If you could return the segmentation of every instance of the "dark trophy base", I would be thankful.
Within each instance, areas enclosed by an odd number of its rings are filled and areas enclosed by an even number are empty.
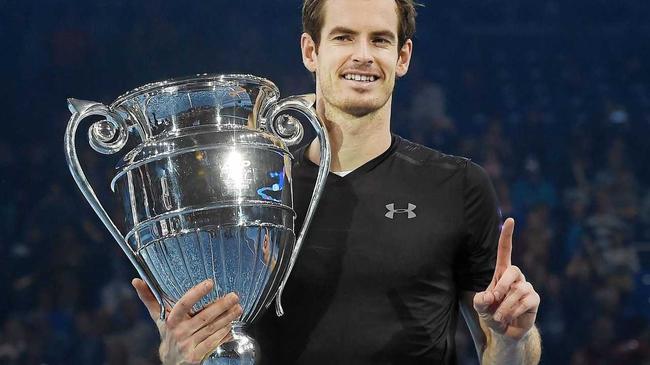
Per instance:
[[[237,322],[233,324],[231,332],[231,340],[222,344],[202,362],[202,365],[254,365],[258,362],[256,360],[259,353],[259,347],[255,340],[244,332],[244,323]]]

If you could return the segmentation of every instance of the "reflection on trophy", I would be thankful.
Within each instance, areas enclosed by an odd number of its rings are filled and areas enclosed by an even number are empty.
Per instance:
[[[205,359],[203,364],[254,364],[259,351],[255,341],[243,331],[276,299],[278,316],[282,314],[281,293],[293,266],[322,191],[329,166],[330,151],[326,133],[311,108],[311,103],[300,97],[291,97],[280,100],[278,88],[268,80],[248,75],[201,75],[194,77],[149,84],[127,93],[108,106],[99,103],[70,99],[69,106],[72,113],[65,135],[65,152],[72,175],[84,195],[155,296],[161,306],[161,319],[165,316],[165,305],[172,306],[189,288],[210,277],[214,282],[214,289],[192,309],[196,311],[232,291],[238,294],[243,311],[241,318],[234,323],[230,341],[223,344]],[[136,135],[142,143],[126,153],[119,163],[110,187],[121,197],[125,215],[125,233],[120,232],[104,210],[82,170],[75,149],[75,136],[79,123],[88,116],[99,116],[103,119],[91,125],[88,133],[90,146],[99,153],[114,154],[126,145],[129,135]],[[314,128],[319,139],[321,159],[318,178],[298,240],[294,232],[295,213],[292,207],[291,155],[287,146],[299,143],[303,136],[303,128],[295,114],[306,118]]]

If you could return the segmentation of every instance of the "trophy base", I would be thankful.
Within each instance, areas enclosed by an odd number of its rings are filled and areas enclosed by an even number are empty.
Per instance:
[[[232,325],[232,329],[230,334],[231,338],[229,341],[223,343],[218,347],[202,362],[202,365],[255,365],[257,362],[257,354],[259,354],[259,347],[256,341],[244,332],[244,323],[235,321]]]

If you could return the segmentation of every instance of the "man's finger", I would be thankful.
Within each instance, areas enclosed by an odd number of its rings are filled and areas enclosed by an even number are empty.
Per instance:
[[[507,294],[506,298],[501,303],[496,310],[493,317],[495,321],[509,322],[513,317],[514,308],[516,308],[523,297],[534,291],[529,283],[520,282],[513,285],[511,290]]]
[[[227,326],[222,328],[205,339],[201,342],[195,347],[194,352],[197,354],[196,359],[203,359],[218,347],[219,345],[227,340],[230,333],[232,327],[229,323]]]
[[[224,312],[212,322],[197,330],[192,336],[196,341],[198,343],[203,341],[214,333],[229,325],[233,321],[240,317],[243,311],[240,305],[234,305]]]
[[[474,307],[478,314],[486,314],[491,305],[495,304],[495,299],[493,293],[489,291],[480,292],[474,295]]]
[[[498,247],[497,255],[496,268],[495,273],[502,273],[505,269],[511,265],[512,240],[514,229],[515,220],[511,218],[507,218],[503,225],[499,240]]]
[[[493,291],[494,287],[495,287],[497,282],[497,278],[495,277],[494,276],[492,280],[486,289],[485,291]]]
[[[167,320],[168,327],[174,327],[190,314],[192,307],[202,298],[210,292],[213,287],[213,283],[211,279],[208,279],[196,285],[186,292],[174,306],[171,311]]]
[[[147,284],[143,280],[139,278],[134,278],[131,283],[135,289],[138,296],[145,306],[146,307],[151,318],[155,321],[160,317],[160,306]]]
[[[531,294],[527,295],[519,301],[519,304],[514,308],[510,319],[511,321],[517,319],[521,316],[527,313],[533,316],[533,322],[537,312],[537,309],[540,303],[540,297],[536,292]]]
[[[497,301],[503,300],[510,290],[511,285],[517,282],[525,281],[525,277],[521,271],[517,266],[512,265],[506,269],[501,277],[494,287],[493,292],[495,296]]]
[[[233,309],[239,302],[238,296],[233,292],[232,292],[210,304],[207,306],[188,321],[188,326],[192,329],[190,333],[196,332],[205,326],[215,322],[220,317],[229,310]]]

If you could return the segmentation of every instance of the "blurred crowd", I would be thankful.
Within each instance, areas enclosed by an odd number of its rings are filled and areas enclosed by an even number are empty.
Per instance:
[[[473,2],[462,1],[454,5],[433,3],[421,9],[414,58],[409,75],[398,81],[393,112],[393,129],[398,134],[447,153],[470,157],[486,169],[497,191],[502,214],[516,219],[513,259],[543,298],[537,322],[543,337],[543,364],[650,364],[650,168],[645,159],[650,157],[650,53],[641,45],[650,39],[650,31],[641,21],[650,9],[643,1],[626,0],[610,9],[610,2],[499,4],[472,6]],[[281,1],[259,2],[258,7],[272,5],[269,11],[234,5],[227,10],[231,16],[215,20],[203,5],[190,9],[147,1],[138,4],[118,1],[110,4],[102,2],[79,9],[73,6],[14,4],[7,23],[20,32],[14,38],[0,31],[0,38],[16,56],[16,71],[2,92],[7,120],[16,121],[13,131],[0,137],[0,167],[2,171],[0,215],[0,364],[157,364],[158,333],[129,284],[134,271],[78,191],[67,170],[62,152],[62,137],[68,115],[63,102],[69,95],[109,102],[126,89],[149,81],[201,71],[255,71],[274,80],[286,94],[309,92],[313,85],[309,74],[298,70],[299,5]],[[113,171],[104,158],[85,148],[81,158],[94,183],[104,184]],[[467,330],[461,324],[457,335],[459,364],[478,364]],[[109,189],[98,189],[99,196],[111,207]],[[586,26],[582,30],[572,21],[579,18]],[[135,17],[138,11],[148,15],[146,20]],[[181,9],[189,17],[178,20]]]

